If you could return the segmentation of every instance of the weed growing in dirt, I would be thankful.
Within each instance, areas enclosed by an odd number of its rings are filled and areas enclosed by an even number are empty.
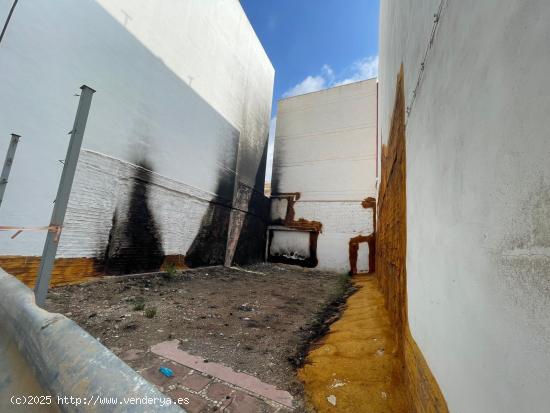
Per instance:
[[[141,311],[145,308],[145,304],[144,299],[143,297],[136,297],[133,301],[133,310],[136,311]]]
[[[147,318],[151,318],[155,317],[157,311],[156,307],[149,307],[145,309],[145,315]]]
[[[335,300],[339,299],[345,295],[348,291],[350,289],[352,277],[348,274],[343,273],[345,274],[340,274],[338,277],[338,283],[336,288],[333,294],[333,300]]]
[[[165,269],[165,273],[164,271],[163,276],[166,279],[173,279],[175,278],[177,274],[177,270],[175,265],[173,264],[168,264]]]

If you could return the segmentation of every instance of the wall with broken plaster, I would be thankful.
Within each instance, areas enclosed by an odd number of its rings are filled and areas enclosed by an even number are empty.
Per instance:
[[[305,220],[322,224],[322,230],[318,237],[316,246],[317,268],[342,272],[350,271],[349,241],[360,234],[366,236],[373,233],[373,222],[372,209],[363,208],[362,201],[375,195],[376,153],[376,80],[372,79],[278,101],[278,107],[273,169],[271,218],[275,223],[286,215],[288,205],[285,194],[297,193],[298,199],[292,204],[294,221]],[[295,232],[273,237],[269,252],[272,256],[287,254],[292,248],[303,250],[303,236]],[[359,246],[358,267],[360,271],[368,270],[368,246],[362,242]],[[290,242],[294,235],[296,244],[293,248]],[[279,238],[285,240],[284,244],[279,244]]]
[[[397,76],[403,63],[406,106],[412,107],[406,123],[407,216],[407,293],[410,330],[437,381],[452,412],[547,412],[550,401],[547,384],[550,380],[550,300],[550,162],[550,139],[547,123],[550,94],[547,80],[550,64],[547,51],[550,38],[550,3],[543,0],[525,2],[517,0],[446,1],[419,87],[413,94],[440,0],[383,0],[381,6],[379,133],[383,144],[387,143],[395,97]]]
[[[214,0],[206,2],[197,0],[153,2],[142,0],[55,1],[19,2],[0,48],[0,121],[6,136],[12,131],[23,134],[0,215],[1,225],[42,226],[48,224],[62,166],[58,160],[64,158],[78,99],[73,95],[83,83],[96,89],[91,110],[58,256],[65,257],[102,257],[138,244],[163,255],[184,254],[199,244],[212,241],[212,227],[224,227],[226,231],[216,234],[216,257],[198,257],[196,262],[215,260],[223,263],[231,205],[237,188],[242,186],[263,192],[266,146],[271,105],[274,70],[238,1]],[[42,253],[44,233],[26,233],[11,241],[6,233],[0,233],[0,256],[36,256]],[[12,2],[0,0],[0,16],[6,15]],[[8,140],[0,139],[0,153],[4,153]]]

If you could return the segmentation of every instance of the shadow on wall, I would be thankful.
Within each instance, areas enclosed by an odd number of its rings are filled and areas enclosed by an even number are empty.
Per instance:
[[[218,164],[224,164],[230,168],[221,168],[218,173],[214,199],[209,203],[208,207],[201,220],[199,230],[187,252],[184,251],[185,257],[185,264],[190,267],[206,266],[211,265],[220,265],[224,263],[228,236],[232,205],[231,198],[233,197],[236,179],[236,171],[238,159],[238,148],[240,137],[239,135],[233,148],[222,148],[218,152]],[[229,157],[231,161],[228,163]]]
[[[231,209],[229,204],[220,199],[218,199],[210,202],[206,212],[202,218],[200,228],[185,256],[185,264],[191,267],[205,266],[210,265],[219,265],[223,264],[226,251],[227,240]],[[219,193],[219,187],[217,192]]]
[[[25,88],[36,88],[42,93],[49,92],[52,84],[67,85],[83,77],[91,79],[89,83],[106,92],[98,96],[102,101],[94,110],[96,121],[90,120],[84,144],[90,149],[103,153],[112,145],[118,152],[110,154],[126,161],[127,151],[135,146],[138,135],[151,137],[150,147],[168,147],[171,151],[169,162],[177,163],[178,180],[213,193],[216,197],[202,218],[199,232],[188,251],[181,251],[181,256],[188,255],[187,263],[192,266],[224,263],[232,198],[235,191],[235,171],[237,163],[238,131],[214,108],[96,2],[85,2],[77,7],[70,2],[62,2],[63,14],[42,2],[33,6],[23,1],[18,15],[27,17],[14,20],[9,29],[35,35],[12,35],[6,39],[22,47],[22,52],[32,50],[38,60],[64,56],[68,52],[75,64],[68,71],[56,70],[47,73],[47,82],[29,82]],[[108,221],[100,228],[82,228],[82,237],[101,235],[99,250],[94,257],[57,259],[52,279],[72,280],[83,276],[99,275],[103,272],[116,274],[159,270],[165,258],[159,221],[150,201],[152,165],[160,167],[157,157],[152,156],[134,163],[141,166],[131,178],[127,201],[120,203],[114,213],[109,207],[108,218],[113,213],[111,229]],[[236,261],[262,260],[265,238],[265,221],[260,213],[254,212],[256,204],[263,205],[268,201],[255,195],[249,199],[245,217],[236,248]],[[3,257],[20,270],[20,275],[34,280],[39,257]],[[50,38],[46,35],[50,26],[60,26],[57,35],[67,39],[63,47],[45,48]],[[263,193],[267,141],[266,136],[262,161],[256,172],[256,184]],[[38,79],[35,66],[29,64],[21,70],[27,79]],[[194,220],[190,226],[195,227],[197,218],[189,215],[182,219]],[[141,119],[149,121],[152,115],[157,122],[136,123]],[[119,94],[123,95],[127,106],[120,105]],[[77,220],[69,212],[65,221]],[[252,151],[247,157],[257,157],[260,153]],[[89,53],[84,53],[83,45],[90,45]],[[124,139],[127,130],[131,130],[126,144]],[[40,163],[41,156],[35,153],[33,157]],[[104,235],[108,230],[109,234],[106,246]],[[31,115],[39,110],[32,106]],[[250,159],[240,159],[247,165]],[[114,130],[105,125],[118,126]],[[133,85],[128,91],[124,85]],[[165,171],[157,171],[169,176]]]
[[[250,193],[245,208],[246,214],[241,213],[244,217],[239,233],[234,253],[234,263],[241,265],[262,262],[265,260],[265,247],[267,240],[267,229],[269,218],[269,199],[264,194],[265,171],[267,162],[268,140],[267,135],[264,140],[262,155],[254,180],[255,186]],[[239,209],[239,204],[234,206]],[[240,213],[237,209],[235,212]]]
[[[127,274],[146,271],[155,271],[160,269],[164,258],[161,235],[154,216],[149,204],[149,189],[152,173],[150,164],[145,159],[137,163],[136,173],[132,178],[132,186],[129,197],[128,210],[125,217],[120,217],[118,207],[113,214],[113,224],[109,236],[108,244],[106,248],[104,262],[104,271],[109,274]]]
[[[221,175],[218,182],[217,194],[223,193],[227,185],[231,185],[235,190],[232,204],[221,199],[211,202],[202,219],[200,230],[186,254],[185,263],[191,267],[210,265],[235,264],[243,265],[263,261],[264,259],[269,202],[263,193],[243,183],[238,179],[230,182]],[[254,181],[258,187],[258,182],[263,182],[264,172],[267,155],[267,139],[264,144],[261,160]]]

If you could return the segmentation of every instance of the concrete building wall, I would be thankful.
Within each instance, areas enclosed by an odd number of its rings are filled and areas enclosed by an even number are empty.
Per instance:
[[[0,48],[0,122],[6,136],[13,130],[22,135],[0,217],[1,225],[42,226],[48,223],[62,167],[58,160],[64,158],[78,98],[73,95],[83,83],[97,90],[93,101],[76,178],[58,254],[62,257],[103,257],[110,248],[113,254],[130,238],[148,250],[152,248],[162,255],[186,255],[193,242],[218,242],[216,262],[223,262],[232,201],[240,186],[263,194],[266,148],[271,105],[274,70],[237,0],[186,1],[117,0],[55,1],[19,1]],[[36,256],[42,253],[44,233],[27,233],[12,241],[7,233],[0,233],[0,256]],[[6,15],[12,2],[0,0],[0,16]],[[7,139],[1,139],[0,154],[7,149]],[[136,235],[135,231],[145,219],[146,229]],[[213,235],[213,226],[226,229]],[[109,236],[120,246],[109,245]]]
[[[279,101],[277,117],[272,185],[272,219],[283,218],[288,208],[292,208],[293,222],[302,220],[321,223],[322,229],[316,242],[317,268],[342,272],[350,271],[349,243],[352,238],[359,236],[367,236],[373,232],[373,222],[372,209],[365,208],[362,203],[366,198],[375,196],[376,152],[376,101],[377,87],[375,78]],[[358,270],[368,270],[368,246],[362,242],[359,246]],[[281,206],[276,199],[280,197],[287,198],[290,193],[295,201]],[[270,247],[271,254],[278,254],[277,237]]]
[[[547,384],[550,379],[550,277],[550,138],[547,125],[550,96],[547,78],[550,67],[548,48],[550,40],[550,2],[539,0],[525,2],[517,0],[445,1],[419,87],[414,92],[440,1],[384,0],[381,5],[379,131],[382,144],[387,144],[396,93],[396,80],[402,64],[404,72],[405,106],[411,108],[406,120],[406,191],[407,253],[406,257],[408,317],[411,332],[441,389],[451,412],[547,412],[550,402]]]

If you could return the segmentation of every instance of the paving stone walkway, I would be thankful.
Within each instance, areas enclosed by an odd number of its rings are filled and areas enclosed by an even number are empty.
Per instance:
[[[139,372],[145,379],[154,384],[164,393],[175,401],[188,399],[189,403],[180,406],[190,413],[216,412],[231,413],[283,413],[292,412],[292,396],[288,393],[247,374],[236,372],[224,365],[207,361],[178,349],[178,340],[172,340],[155,345],[151,348],[151,352],[156,355],[151,366]],[[160,367],[168,367],[174,372],[174,377],[167,377],[159,371]]]

